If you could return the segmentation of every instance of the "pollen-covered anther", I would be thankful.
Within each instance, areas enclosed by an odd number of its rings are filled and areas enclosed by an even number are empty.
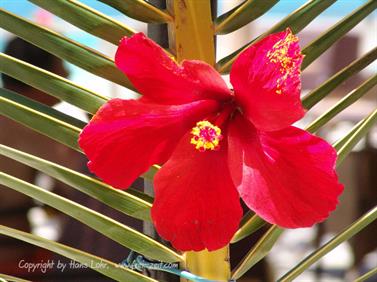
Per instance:
[[[191,133],[193,136],[191,139],[191,144],[195,145],[195,148],[201,152],[208,150],[218,150],[220,147],[219,143],[223,137],[221,134],[221,129],[208,121],[204,120],[205,121],[200,121],[196,123],[196,126],[192,129]]]
[[[298,41],[298,39],[295,35],[291,34],[290,34],[276,43],[275,43],[272,49],[267,54],[268,59],[273,63],[276,63],[280,65],[280,72],[284,74],[290,71],[294,66],[294,56],[297,54],[292,54],[289,52],[290,46]]]
[[[277,64],[279,68],[281,75],[277,82],[277,86],[276,93],[278,94],[282,94],[282,89],[286,79],[287,79],[291,72],[295,69],[297,64],[296,57],[300,55],[299,53],[290,50],[291,45],[298,42],[298,38],[292,34],[288,34],[285,38],[280,40],[274,44],[271,50],[267,52],[267,57],[271,63]]]

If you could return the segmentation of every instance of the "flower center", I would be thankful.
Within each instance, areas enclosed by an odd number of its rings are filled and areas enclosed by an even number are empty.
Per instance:
[[[201,152],[208,150],[217,150],[220,148],[219,143],[223,137],[221,134],[221,129],[208,121],[204,120],[196,123],[196,126],[192,129],[191,133],[193,136],[191,139],[191,144],[195,145],[195,148]]]

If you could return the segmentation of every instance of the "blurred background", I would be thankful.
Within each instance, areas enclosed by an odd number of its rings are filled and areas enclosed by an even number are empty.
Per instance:
[[[272,281],[286,272],[314,249],[325,242],[371,208],[377,204],[377,126],[374,126],[367,137],[362,140],[339,168],[340,180],[346,186],[338,208],[331,216],[328,221],[313,228],[285,231],[267,258],[251,273],[243,281]],[[100,235],[61,215],[52,209],[35,202],[9,208],[0,198],[0,224],[19,227],[49,239],[57,240],[118,262],[127,256],[127,250],[105,239]],[[296,281],[352,281],[352,278],[377,266],[377,222],[369,226],[352,240],[341,245],[325,257]],[[348,33],[314,63],[307,68],[303,74],[303,96],[309,92],[352,61],[376,47],[377,43],[377,15],[375,11]],[[100,277],[92,271],[72,268],[57,275],[57,270],[44,273],[37,271],[29,273],[18,265],[20,260],[31,261],[65,260],[50,253],[16,241],[8,240],[0,240],[0,272],[22,276],[37,281],[110,281]],[[76,41],[95,49],[112,58],[116,50],[115,46],[83,31],[25,0],[0,0],[0,7],[52,29]],[[306,2],[302,0],[282,0],[259,19],[230,34],[217,36],[217,56],[218,60],[236,50],[269,28],[288,14]],[[331,143],[343,136],[359,121],[377,107],[377,91],[376,86],[359,101],[341,113],[318,133]],[[298,34],[302,46],[305,46],[329,27],[367,1],[359,0],[339,0]],[[108,97],[134,98],[138,95],[131,91],[64,62],[64,66],[71,81]],[[297,126],[304,127],[335,104],[339,99],[347,94],[377,71],[377,62],[375,62],[334,90],[331,95],[316,105]],[[99,211],[141,230],[144,226],[135,220],[116,213],[77,193],[67,191],[63,185],[54,183],[52,179],[41,173],[37,173],[33,179],[40,186],[65,194]],[[122,22],[138,31],[147,32],[147,24],[136,21],[126,17],[116,10],[96,0],[80,0],[85,4]],[[59,159],[59,146],[54,156],[46,155],[45,158],[61,163],[69,160],[69,166],[84,172],[86,159],[73,152],[62,152],[63,157]],[[82,111],[67,103],[58,103],[55,108],[84,121],[89,119]],[[218,14],[220,15],[242,2],[237,0],[218,0]],[[241,257],[243,250],[250,248],[254,239],[245,238],[240,247],[231,251],[234,257]],[[0,28],[0,51],[4,52],[7,43],[14,36]],[[13,132],[0,127],[0,136],[6,134],[19,134],[16,127]],[[25,148],[19,141],[19,149],[28,152],[33,149]],[[9,166],[10,160],[0,158],[4,166]],[[49,142],[42,138],[39,141],[42,147]],[[135,184],[142,189],[142,181]],[[376,276],[367,281],[377,281]],[[14,167],[19,171],[23,168]],[[1,190],[8,189],[0,186]]]

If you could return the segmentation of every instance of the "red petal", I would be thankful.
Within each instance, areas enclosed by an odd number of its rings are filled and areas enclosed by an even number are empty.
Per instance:
[[[161,47],[146,37],[141,32],[129,38],[124,37],[121,41],[115,56],[115,63],[127,76],[133,84],[143,96],[159,104],[180,104],[203,99],[228,99],[232,94],[217,71],[212,67],[204,62],[196,61],[184,61],[181,67],[167,55]]]
[[[232,123],[229,130],[229,164],[233,180],[242,198],[249,207],[267,221],[288,228],[307,227],[326,219],[331,211],[335,209],[338,202],[337,198],[341,194],[343,187],[338,181],[335,170],[336,152],[327,142],[303,130],[291,126],[283,130],[272,132],[258,132],[252,124],[242,117],[238,116]]]
[[[186,135],[180,142],[170,159],[155,176],[155,199],[152,209],[152,216],[156,229],[161,236],[172,243],[175,248],[182,251],[199,251],[206,248],[211,251],[218,249],[228,244],[238,227],[242,212],[237,191],[233,184],[228,170],[227,161],[226,143],[222,142],[220,150],[214,151],[199,152],[190,142],[190,136]]]
[[[89,159],[88,165],[91,171],[108,183],[118,188],[127,188],[141,174],[147,171],[151,165],[165,162],[171,154],[181,137],[200,120],[217,110],[218,105],[215,101],[205,100],[177,106],[149,104],[134,100],[113,99],[104,105],[97,113],[89,124],[85,127],[80,135],[79,144]]]
[[[296,38],[288,28],[286,31],[270,35],[242,52],[233,65],[230,75],[231,82],[234,87],[236,98],[242,107],[244,112],[250,121],[259,129],[265,131],[277,130],[288,126],[303,117],[304,111],[300,99],[301,84],[300,79],[300,67],[303,56]],[[283,51],[287,51],[286,55],[279,56]]]

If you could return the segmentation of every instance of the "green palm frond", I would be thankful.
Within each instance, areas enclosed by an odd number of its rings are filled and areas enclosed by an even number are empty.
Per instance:
[[[363,83],[359,87],[355,89],[347,95],[342,99],[334,106],[311,123],[306,129],[311,132],[315,132],[322,126],[331,119],[343,110],[352,104],[357,101],[377,84],[377,75],[374,75]]]
[[[360,218],[343,231],[334,237],[327,243],[320,248],[316,250],[308,256],[301,262],[295,267],[288,272],[282,277],[277,281],[286,282],[291,281],[296,278],[306,269],[340,244],[354,236],[364,228],[377,219],[377,206],[369,212]]]
[[[226,34],[234,31],[249,23],[258,18],[264,14],[276,4],[278,3],[278,0],[247,0],[224,14],[215,19],[214,24],[215,34]]]
[[[147,277],[129,269],[124,267],[120,267],[119,265],[105,259],[90,254],[50,240],[45,239],[41,237],[24,232],[15,229],[0,225],[0,234],[7,236],[47,249],[88,266],[92,268],[92,269],[101,273],[108,277],[112,278],[117,281],[128,282],[156,282],[156,280]],[[6,275],[0,275],[11,281],[10,277]],[[13,280],[17,282],[23,282],[26,280]],[[106,265],[106,267],[95,267],[93,266]]]
[[[289,15],[265,33],[247,44],[233,53],[222,59],[217,64],[217,69],[222,73],[229,73],[232,64],[239,54],[239,53],[252,44],[271,33],[284,30],[285,28],[290,27],[294,33],[297,33],[303,29],[326,9],[334,3],[334,0],[311,0],[300,8]],[[376,9],[377,5],[376,1],[370,0],[365,4],[333,27],[302,50],[304,54],[311,53],[304,60],[302,67],[304,69],[336,41],[363,19]]]
[[[118,243],[150,258],[167,262],[174,262],[181,261],[182,257],[167,247],[147,236],[106,216],[99,213],[49,191],[4,173],[0,172],[0,184],[8,187],[35,199],[60,211],[76,219]]]
[[[130,188],[125,191],[115,189],[108,185],[94,178],[75,171],[54,163],[23,152],[10,147],[0,144],[0,154],[34,168],[92,197],[113,208],[131,216],[146,221],[150,221],[150,209],[152,205],[153,198],[137,190]]]
[[[334,90],[338,86],[349,78],[357,73],[362,70],[377,59],[377,48],[374,48],[362,57],[357,59],[347,66],[335,74],[323,83],[320,86],[313,90],[304,97],[303,96],[302,103],[306,109],[310,109],[324,98]]]
[[[133,88],[128,80],[122,72],[116,68],[113,60],[94,50],[76,42],[48,29],[35,24],[29,21],[2,9],[0,9],[0,16],[2,19],[0,22],[0,27],[49,52],[69,62],[94,74],[126,87],[133,89]]]
[[[377,267],[375,267],[375,268],[354,280],[354,282],[362,282],[366,281],[370,278],[374,277],[377,273]]]
[[[329,29],[322,35],[320,36],[303,49],[302,53],[305,54],[305,57],[302,64],[302,69],[304,69],[308,66],[325,51],[335,43],[339,39],[343,36],[377,8],[377,1],[371,0],[364,5],[357,9],[349,15]]]
[[[27,0],[45,9],[85,31],[93,35],[103,39],[116,45],[118,45],[120,39],[124,36],[130,36],[136,32],[129,27],[126,26],[120,22],[113,19],[75,0],[56,0],[52,1],[36,0]]]
[[[76,126],[66,121],[56,118],[57,111],[50,108],[14,92],[1,88],[0,89],[0,114],[5,116],[18,122],[67,146],[75,150],[80,151],[77,141],[82,128]],[[81,122],[77,121],[77,125]]]
[[[293,33],[297,33],[300,31],[310,23],[325,10],[334,3],[337,1],[335,0],[311,0],[287,16],[276,24],[269,30],[236,51],[222,59],[217,63],[217,68],[220,73],[229,73],[232,64],[240,53],[249,46],[259,40],[272,33],[284,30],[288,27],[292,30]]]
[[[231,243],[235,243],[252,234],[258,230],[266,224],[266,222],[257,215],[252,213],[251,211],[248,211],[242,219],[238,230],[233,237]]]
[[[24,121],[24,124],[33,124],[33,120],[28,120],[27,117],[22,114],[24,111],[31,111],[36,114],[36,116],[46,117],[50,117],[56,121],[60,121],[65,124],[68,129],[70,125],[74,128],[82,129],[86,124],[86,123],[73,117],[63,113],[45,105],[9,90],[0,87],[0,105],[2,106],[0,112],[2,115],[7,116],[21,123]],[[13,110],[15,106],[19,110]],[[66,137],[61,140],[67,140]],[[49,123],[50,127],[53,125]],[[29,126],[29,127],[33,128],[33,126]]]
[[[108,98],[77,85],[70,81],[62,77],[12,57],[2,53],[0,53],[0,71],[23,82],[49,94],[63,101],[65,101],[82,109],[83,110],[94,114],[98,109],[102,105],[108,100]]]
[[[361,121],[345,136],[334,144],[335,149],[338,151],[338,155],[337,166],[341,163],[351,151],[354,146],[362,139],[377,122],[377,108],[367,117]]]
[[[150,23],[164,23],[173,21],[173,17],[166,11],[161,10],[146,1],[140,0],[99,0],[118,10],[128,16],[134,19],[145,22]]]
[[[284,230],[280,228],[273,224],[263,236],[247,254],[232,272],[232,279],[238,279],[252,267],[267,255],[274,245]]]
[[[145,0],[99,0],[128,17],[148,23],[169,24],[170,56],[180,56],[178,48],[180,43],[189,44],[191,40],[179,38],[179,44],[175,46],[175,33],[178,29],[185,30],[184,24],[211,23],[213,25],[196,26],[198,35],[192,48],[206,49],[210,42],[202,40],[209,34],[216,35],[228,34],[261,17],[277,4],[278,0],[246,0],[227,12],[214,19],[204,17],[205,13],[189,0],[168,1],[168,9],[160,9]],[[66,213],[115,241],[150,258],[168,262],[185,262],[185,257],[155,240],[112,219],[65,198],[9,175],[0,172],[0,183]],[[134,90],[132,85],[122,72],[117,69],[112,59],[101,53],[56,32],[0,8],[0,27],[82,69],[116,84]],[[41,171],[107,205],[135,218],[149,222],[153,198],[136,190],[119,191],[97,179],[10,147],[0,144],[0,155],[4,156]],[[6,89],[0,89],[0,114],[12,119],[69,147],[81,152],[77,142],[80,131],[86,123]],[[0,72],[4,73],[89,113],[94,114],[109,98],[85,88],[64,78],[7,55],[0,53]],[[76,0],[28,0],[88,33],[116,45],[123,36],[129,36],[138,31]],[[156,281],[124,267],[73,248],[0,225],[0,234],[21,240],[52,251],[82,263],[105,261],[109,267],[93,269],[117,281]],[[295,33],[299,33],[337,0],[309,0],[266,31],[216,63],[217,70],[224,74],[229,73],[233,63],[242,50],[269,34],[289,28]],[[302,71],[314,62],[326,51],[377,8],[377,1],[369,0],[326,30],[303,49],[305,56]],[[340,85],[375,61],[377,56],[377,49],[374,48],[333,75],[302,98],[303,105],[309,110],[333,92]],[[311,265],[344,241],[348,240],[377,218],[377,212],[375,208],[311,254],[278,281],[292,281]],[[237,279],[268,254],[284,230],[272,225],[232,272],[232,278]],[[342,111],[371,91],[377,82],[377,76],[373,75],[305,128],[311,132],[316,132]],[[333,144],[338,153],[338,167],[352,149],[377,122],[377,110],[374,110],[357,124],[343,137]],[[232,240],[234,244],[252,234],[267,223],[250,211],[244,216],[239,229]],[[159,167],[155,165],[141,177],[151,182]],[[17,281],[24,280],[0,274],[0,278]],[[185,3],[196,7],[185,14]],[[377,270],[372,270],[358,280],[371,276]]]
[[[12,276],[4,274],[1,274],[0,272],[0,282],[32,282],[29,280],[27,280]]]

